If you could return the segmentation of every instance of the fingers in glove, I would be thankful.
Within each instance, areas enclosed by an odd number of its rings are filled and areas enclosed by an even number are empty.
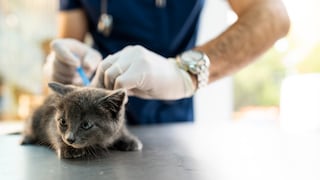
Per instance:
[[[108,70],[117,59],[116,56],[112,55],[109,55],[108,57],[103,60],[103,61],[99,63],[97,71],[93,79],[93,83],[94,82],[92,85],[94,86],[101,87],[109,89],[112,89],[112,87],[107,84],[107,86],[105,86],[105,79],[104,81],[105,75],[105,71]]]
[[[53,65],[53,80],[63,83],[72,83],[72,79],[73,79],[76,73],[76,69],[74,67],[70,67],[70,66],[58,61],[55,61]]]
[[[91,50],[89,50],[87,54],[84,56],[83,60],[82,65],[88,76],[91,76],[92,74],[97,68],[102,59],[102,58],[101,54],[95,51]]]
[[[114,64],[104,72],[104,83],[106,88],[109,89],[114,89],[114,86],[116,78],[124,72],[124,70],[122,68],[119,64],[120,63],[114,63]]]
[[[83,82],[82,77],[81,79],[80,75],[76,74],[74,78],[73,76],[72,83],[73,85],[82,86],[83,86],[84,83]]]
[[[52,80],[58,82],[65,84],[72,84],[73,78],[73,76],[66,76],[59,74],[56,73],[52,75]]]
[[[108,88],[110,86],[106,87],[104,81],[105,72],[108,68],[112,66],[112,62],[113,63],[117,60],[116,56],[112,55],[109,55],[109,56],[99,63],[98,66],[97,71],[90,84],[90,86],[100,88]]]
[[[56,73],[67,76],[74,76],[72,75],[76,74],[76,69],[75,67],[71,67],[68,65],[64,63],[57,61],[55,61],[53,65],[54,73],[54,74]]]
[[[146,77],[146,74],[143,72],[140,73],[140,72],[137,73],[135,69],[131,68],[130,67],[127,71],[116,78],[114,86],[114,89],[119,89],[123,88],[128,90],[139,89],[146,91],[148,91],[147,87],[144,86]]]
[[[56,60],[57,60],[66,64],[70,66],[76,67],[80,66],[80,62],[78,58],[71,52],[70,48],[69,48],[64,44],[62,40],[56,40],[52,42],[51,45],[52,50],[54,51],[56,56]]]

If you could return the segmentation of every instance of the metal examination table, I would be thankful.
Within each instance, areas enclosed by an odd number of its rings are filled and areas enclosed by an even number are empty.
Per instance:
[[[119,180],[232,180],[245,179],[264,180],[320,179],[320,133],[302,134],[286,134],[276,127],[265,127],[241,125],[234,123],[224,125],[210,126],[201,126],[193,124],[177,124],[154,126],[131,127],[131,131],[139,137],[144,144],[144,149],[140,152],[126,152],[110,151],[109,155],[103,159],[79,161],[59,160],[54,152],[44,147],[38,146],[19,146],[20,135],[0,135],[0,180],[7,180],[98,180],[102,179]]]

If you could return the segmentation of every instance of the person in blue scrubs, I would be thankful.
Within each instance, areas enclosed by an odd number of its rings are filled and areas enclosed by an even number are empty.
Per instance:
[[[67,84],[77,84],[79,78],[74,69],[80,64],[86,71],[87,75],[93,77],[93,81],[104,88],[111,89],[126,88],[130,96],[127,106],[127,119],[129,124],[148,124],[174,122],[193,121],[194,117],[193,110],[193,95],[203,82],[202,78],[212,82],[236,71],[248,64],[270,47],[277,40],[285,35],[289,28],[289,22],[286,10],[280,0],[228,0],[231,7],[238,16],[238,20],[222,34],[202,45],[195,47],[198,30],[199,18],[204,5],[204,0],[189,0],[185,1],[177,0],[60,0],[59,24],[58,37],[63,39],[55,40],[52,44],[52,52],[49,56],[47,66],[50,70],[49,79]],[[181,57],[184,52],[187,59],[192,49],[208,58],[209,63],[205,73],[201,72],[201,77],[187,69],[181,68],[176,57]],[[87,32],[91,35],[93,41],[92,48],[82,43],[85,39]]]

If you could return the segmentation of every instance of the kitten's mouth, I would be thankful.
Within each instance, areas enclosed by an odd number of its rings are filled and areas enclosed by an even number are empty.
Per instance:
[[[67,144],[70,146],[74,148],[83,148],[87,146],[84,144]]]
[[[73,143],[72,144],[65,140],[64,141],[67,145],[72,147],[75,148],[83,148],[87,146],[87,144],[83,144]]]
[[[78,144],[71,144],[69,145],[75,148],[84,148],[85,146],[86,145]]]

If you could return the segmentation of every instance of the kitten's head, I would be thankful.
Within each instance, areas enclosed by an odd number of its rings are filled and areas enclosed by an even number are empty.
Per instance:
[[[108,143],[112,143],[115,134],[117,134],[124,123],[124,105],[127,100],[126,90],[113,90],[111,91],[103,89],[88,87],[78,87],[70,85],[65,85],[57,83],[49,83],[49,87],[57,94],[57,102],[55,105],[57,109],[55,117],[59,133],[63,141],[67,144],[75,148],[80,148],[98,145],[108,145]]]

